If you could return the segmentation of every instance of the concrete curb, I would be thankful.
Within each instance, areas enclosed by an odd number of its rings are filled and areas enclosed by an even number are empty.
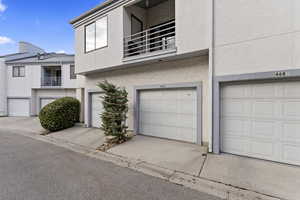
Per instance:
[[[270,196],[265,194],[261,194],[254,191],[251,191],[222,183],[217,182],[188,174],[185,173],[164,168],[146,162],[141,160],[136,160],[123,157],[113,154],[105,152],[101,152],[87,147],[76,144],[71,143],[61,139],[54,138],[50,136],[46,136],[38,135],[33,132],[22,132],[15,130],[9,130],[12,131],[16,131],[16,134],[18,134],[32,138],[41,141],[65,148],[78,153],[83,154],[92,158],[98,159],[109,162],[119,166],[128,168],[145,174],[165,180],[172,183],[180,185],[202,192],[218,197],[225,200],[285,200],[280,198]]]

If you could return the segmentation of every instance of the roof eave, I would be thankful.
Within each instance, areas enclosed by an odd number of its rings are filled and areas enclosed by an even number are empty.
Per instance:
[[[101,10],[114,3],[120,0],[106,0],[106,1],[90,10],[75,18],[70,21],[69,23],[72,25],[88,16],[96,12]]]
[[[7,62],[4,64],[9,65],[44,65],[48,64],[50,65],[54,64],[52,65],[68,64],[73,64],[76,62],[74,61],[52,61],[52,62],[50,61],[48,62]]]

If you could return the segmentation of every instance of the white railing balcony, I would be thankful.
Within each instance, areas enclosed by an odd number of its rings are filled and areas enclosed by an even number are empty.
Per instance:
[[[50,77],[44,77],[42,78],[42,82],[41,86],[44,87],[60,87],[62,82],[61,79],[62,79],[61,76],[52,76]]]
[[[174,49],[176,48],[175,41],[175,20],[172,20],[172,21],[156,26],[138,33],[128,36],[124,38],[124,58],[127,58],[132,56],[136,56],[143,55],[160,51],[164,51]]]

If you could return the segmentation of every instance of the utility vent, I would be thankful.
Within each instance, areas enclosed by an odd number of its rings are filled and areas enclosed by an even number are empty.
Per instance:
[[[50,58],[52,54],[46,53],[42,54],[38,53],[37,56],[38,60],[44,60]]]

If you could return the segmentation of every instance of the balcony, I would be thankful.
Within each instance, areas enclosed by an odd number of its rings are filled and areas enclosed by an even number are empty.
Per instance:
[[[176,43],[175,45],[176,37],[175,10],[175,0],[137,0],[124,8],[124,25],[123,52],[123,61],[132,60],[149,57],[161,55],[176,51]]]
[[[60,87],[61,85],[61,77],[55,76],[57,77],[44,77],[43,81],[42,82],[42,87]]]
[[[147,54],[163,52],[164,51],[171,50],[176,48],[175,41],[175,35],[176,37],[175,30],[176,26],[175,25],[175,20],[171,20],[171,21],[152,27],[154,28],[147,29],[141,32],[128,36],[124,38],[124,58],[135,56],[143,55]]]
[[[62,85],[61,68],[60,66],[46,66],[48,67],[43,67],[42,70],[41,87],[61,87]]]

